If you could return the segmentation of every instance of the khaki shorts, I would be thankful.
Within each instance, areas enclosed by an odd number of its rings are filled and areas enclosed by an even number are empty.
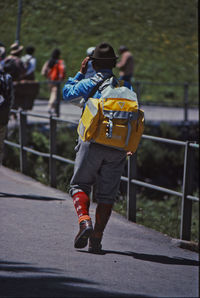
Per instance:
[[[126,152],[121,150],[116,149],[95,143],[89,142],[84,142],[79,139],[79,142],[75,149],[77,151],[73,176],[70,183],[70,194],[72,195],[79,190],[84,191],[88,196],[91,192],[91,188],[95,183],[95,198],[97,202],[106,203],[114,203],[119,187],[120,182],[120,178],[123,172],[126,160]]]

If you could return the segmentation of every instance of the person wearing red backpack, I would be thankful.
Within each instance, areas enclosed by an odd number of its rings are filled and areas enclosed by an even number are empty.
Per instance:
[[[51,115],[55,113],[55,107],[57,98],[58,86],[58,81],[62,81],[65,79],[66,75],[66,70],[64,61],[60,58],[61,53],[59,49],[55,49],[52,51],[51,58],[47,61],[45,62],[42,68],[41,74],[47,78],[50,82],[49,86],[50,88],[50,95],[48,105],[48,111]]]

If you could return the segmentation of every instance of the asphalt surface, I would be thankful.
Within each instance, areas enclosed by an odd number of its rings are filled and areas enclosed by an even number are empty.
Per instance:
[[[145,116],[145,121],[148,122],[158,123],[161,121],[175,123],[179,123],[184,121],[184,110],[183,108],[155,106],[149,106],[145,105],[140,107],[144,110]],[[60,117],[67,120],[72,121],[77,123],[81,115],[82,109],[72,104],[62,101],[61,100],[60,109]],[[47,100],[41,100],[37,99],[39,100],[35,100],[33,108],[30,112],[37,113],[47,116],[48,114],[47,104]],[[188,121],[195,122],[199,121],[199,112],[198,108],[196,109],[188,109]],[[34,120],[46,122],[47,120],[39,118],[35,118],[31,117],[29,121],[36,121]]]
[[[0,297],[125,297],[199,297],[198,288],[198,253],[177,247],[177,242],[169,237],[158,232],[130,222],[118,214],[113,212],[104,234],[103,243],[103,254],[97,255],[88,253],[86,248],[79,250],[74,249],[73,244],[74,238],[78,230],[78,223],[72,201],[66,193],[57,190],[43,185],[28,177],[1,166],[0,172]],[[96,204],[92,203],[90,215],[94,219]]]

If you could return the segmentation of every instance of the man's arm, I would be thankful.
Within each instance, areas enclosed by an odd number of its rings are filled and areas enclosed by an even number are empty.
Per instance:
[[[87,57],[82,61],[80,71],[76,74],[74,78],[72,78],[70,77],[66,83],[63,89],[63,99],[67,101],[69,101],[73,99],[77,99],[78,100],[84,98],[86,101],[91,90],[94,86],[94,83],[89,79],[85,79],[85,74],[87,70],[87,64],[89,60],[89,57]]]

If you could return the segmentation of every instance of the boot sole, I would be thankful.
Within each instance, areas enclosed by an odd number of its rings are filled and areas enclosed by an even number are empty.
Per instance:
[[[75,238],[74,247],[77,248],[82,248],[86,247],[88,242],[88,238],[89,238],[93,231],[93,228],[91,227],[89,228],[88,228],[82,231],[82,232],[76,240]]]

